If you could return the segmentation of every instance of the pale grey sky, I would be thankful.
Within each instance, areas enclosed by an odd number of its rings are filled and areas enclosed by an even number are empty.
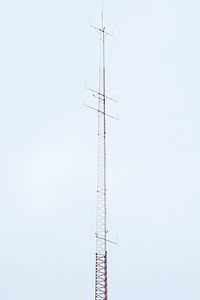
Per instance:
[[[97,25],[100,20],[101,1],[27,0],[1,0],[0,9],[0,192],[0,300],[73,300],[94,299],[94,289],[96,170],[97,122],[95,112],[89,111],[83,107],[83,100],[92,101],[84,89],[85,80],[91,88],[96,88],[98,80],[98,40],[96,34],[89,26],[90,22]],[[199,30],[200,26],[200,1],[162,0],[122,1],[106,0],[105,5],[105,22],[114,36],[107,41],[108,95],[119,98],[119,105],[111,107],[113,113],[119,113],[119,122],[108,121],[108,174],[109,224],[110,238],[119,237],[119,246],[109,248],[109,299],[166,300],[200,300],[200,294],[200,200],[200,145],[199,136],[200,120],[199,116],[200,106],[200,54]]]

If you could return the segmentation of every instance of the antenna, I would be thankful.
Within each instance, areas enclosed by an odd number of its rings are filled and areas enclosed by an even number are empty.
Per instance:
[[[102,13],[102,26],[100,30],[99,28],[100,37],[102,44],[102,61],[99,67],[99,92],[102,96],[103,102],[100,98],[98,101],[98,159],[97,194],[97,198],[96,235],[96,259],[95,282],[95,300],[101,300],[99,299],[108,300],[107,263],[107,201],[106,197],[107,192],[106,185],[106,96],[105,98],[106,90],[106,81],[105,58],[105,30],[103,22],[103,11]],[[103,237],[100,240],[99,236]],[[99,112],[102,110],[103,114]]]
[[[108,285],[107,256],[107,242],[114,244],[117,244],[107,239],[107,194],[106,171],[106,124],[107,116],[115,119],[116,118],[108,114],[107,113],[106,106],[107,100],[115,102],[117,101],[111,98],[106,95],[106,71],[105,48],[105,44],[106,36],[111,34],[105,31],[104,20],[104,14],[102,9],[101,19],[102,23],[100,28],[90,25],[99,33],[100,49],[99,79],[99,87],[98,91],[86,87],[91,93],[92,91],[94,97],[97,98],[98,102],[97,108],[92,107],[86,104],[86,106],[98,112],[98,148],[97,171],[97,197],[96,220],[96,253],[95,276],[95,300],[108,300]]]

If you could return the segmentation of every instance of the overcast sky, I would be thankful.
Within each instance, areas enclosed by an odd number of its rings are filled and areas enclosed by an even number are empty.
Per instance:
[[[97,117],[95,112],[86,109],[82,103],[95,101],[84,89],[85,83],[96,90],[98,82],[98,35],[88,24],[98,25],[100,21],[101,1],[84,0],[0,0],[0,300],[83,300],[94,299],[95,227],[97,130]],[[107,40],[107,95],[119,99],[119,104],[110,106],[108,112],[119,115],[119,121],[108,120],[108,198],[109,238],[114,240],[118,236],[119,246],[109,246],[109,299],[166,300],[200,300],[200,294],[200,142],[199,138],[200,120],[200,54],[199,30],[200,26],[200,5],[198,0],[143,0],[139,1],[127,0],[120,1],[106,0],[105,5],[105,23],[114,37]]]

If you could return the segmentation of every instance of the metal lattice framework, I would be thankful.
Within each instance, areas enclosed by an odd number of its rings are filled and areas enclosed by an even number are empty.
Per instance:
[[[86,105],[88,107],[98,112],[98,154],[97,167],[98,171],[97,182],[97,200],[96,223],[96,253],[95,276],[95,300],[108,300],[108,289],[107,262],[107,241],[115,244],[114,242],[107,240],[107,201],[106,196],[107,192],[106,185],[106,117],[108,116],[112,118],[117,119],[115,117],[107,114],[106,111],[106,100],[117,101],[113,99],[106,96],[106,80],[105,57],[105,38],[108,34],[105,30],[103,19],[103,12],[102,14],[102,24],[101,28],[97,28],[93,26],[98,32],[100,37],[100,54],[99,77],[99,89],[98,91],[88,88],[87,89],[93,92],[93,96],[95,96],[98,100],[98,107],[96,108]]]
[[[102,21],[102,27],[103,28],[99,29],[100,35],[100,39],[101,53],[102,53],[99,71],[99,86],[98,109],[98,167],[97,190],[97,206],[96,229],[96,266],[95,289],[95,300],[107,300],[108,296],[107,295],[107,252],[106,237],[107,233],[106,214],[106,113],[105,74],[105,28]]]

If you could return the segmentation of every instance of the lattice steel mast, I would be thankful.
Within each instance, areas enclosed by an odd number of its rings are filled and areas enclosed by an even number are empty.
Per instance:
[[[115,243],[111,241],[107,240],[107,202],[106,195],[107,197],[106,176],[106,116],[116,119],[116,118],[108,114],[106,110],[106,104],[107,100],[117,102],[117,101],[111,98],[106,95],[106,78],[105,55],[105,37],[109,34],[105,29],[103,17],[103,12],[102,14],[102,23],[101,28],[97,28],[93,26],[98,32],[100,36],[99,40],[100,42],[100,54],[99,77],[99,89],[98,91],[88,88],[98,100],[98,107],[96,108],[86,105],[88,107],[98,112],[98,145],[97,176],[97,200],[96,223],[96,253],[95,276],[95,300],[108,300],[108,285],[107,262],[107,242]]]
[[[105,58],[105,38],[106,34],[102,16],[102,26],[99,30],[100,36],[100,41],[102,49],[102,61],[100,62],[99,73],[99,86],[98,109],[98,167],[97,190],[97,205],[96,238],[96,254],[95,287],[95,300],[108,300],[107,268],[107,212],[106,193],[107,195],[106,184],[106,81]]]

